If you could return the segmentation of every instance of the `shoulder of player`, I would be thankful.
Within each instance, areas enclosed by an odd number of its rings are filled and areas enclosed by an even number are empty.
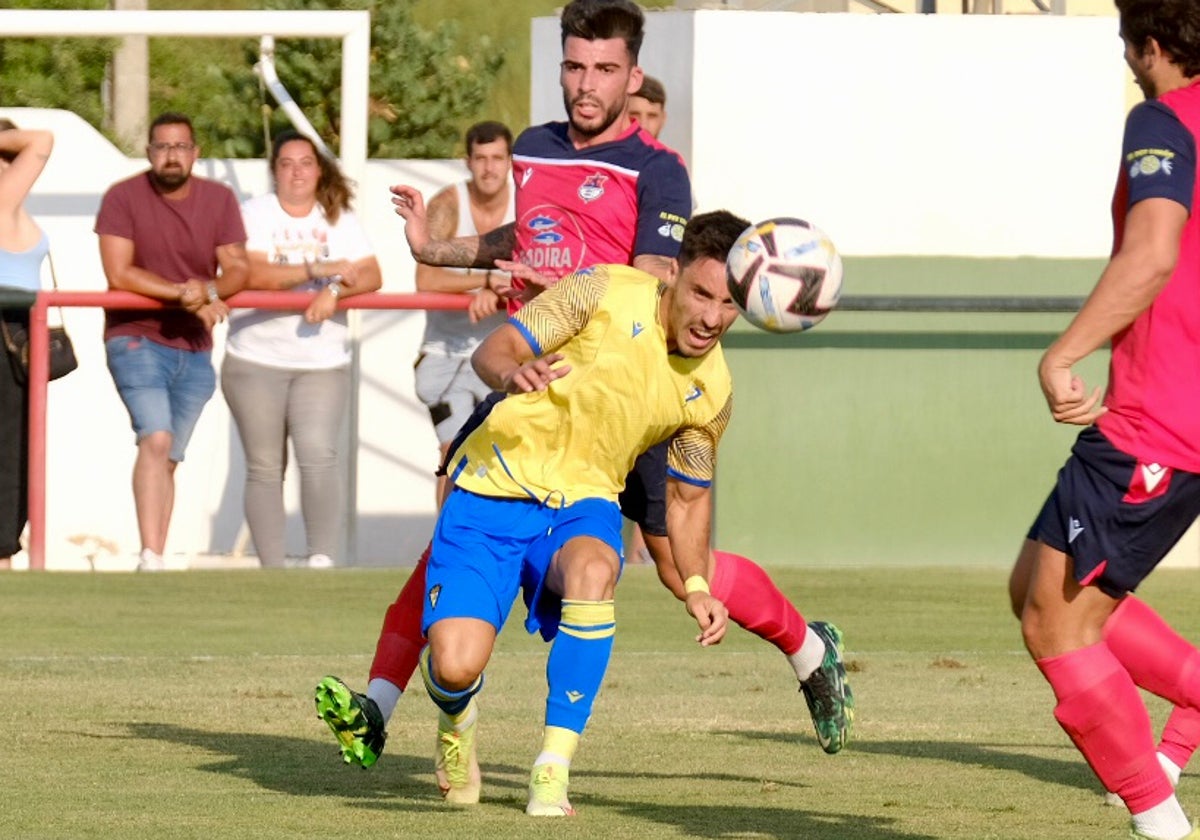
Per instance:
[[[1134,129],[1145,128],[1159,128],[1165,126],[1177,125],[1186,128],[1186,123],[1182,114],[1175,107],[1170,92],[1160,99],[1145,100],[1135,105],[1128,114],[1126,121],[1127,126]],[[1196,114],[1200,117],[1200,109]]]
[[[560,145],[566,140],[566,122],[550,122],[541,125],[531,126],[520,132],[513,145],[513,155],[521,155],[538,151],[547,144]]]

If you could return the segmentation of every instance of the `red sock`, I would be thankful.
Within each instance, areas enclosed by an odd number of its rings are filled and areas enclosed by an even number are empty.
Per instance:
[[[369,674],[371,679],[383,678],[404,690],[417,666],[419,654],[426,641],[421,632],[426,569],[431,550],[431,544],[426,548],[394,603],[390,605],[386,613]]]
[[[1169,717],[1162,733],[1158,748],[1159,751],[1181,769],[1186,766],[1200,743],[1200,711],[1189,707],[1175,707]]]
[[[1138,814],[1165,801],[1174,795],[1173,788],[1157,761],[1149,716],[1133,681],[1122,665],[1103,642],[1085,648],[1037,661],[1037,665],[1051,685],[1058,700],[1054,713],[1057,720],[1083,755],[1107,790],[1117,793],[1125,802],[1131,813]]]
[[[1200,743],[1200,651],[1177,633],[1147,604],[1130,595],[1117,607],[1104,626],[1104,640],[1136,684],[1176,705],[1163,732],[1160,750],[1178,766],[1184,767]]]
[[[772,643],[786,655],[794,654],[799,650],[807,632],[805,620],[792,604],[778,589],[764,570],[746,557],[714,550],[715,568],[709,584],[711,593],[725,604],[731,617],[738,625]]]

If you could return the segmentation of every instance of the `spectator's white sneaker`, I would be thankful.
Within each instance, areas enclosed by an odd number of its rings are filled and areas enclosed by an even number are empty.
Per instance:
[[[165,570],[165,563],[161,555],[149,549],[143,549],[141,552],[138,565],[136,570],[140,572],[157,572]]]
[[[324,569],[333,568],[334,563],[331,557],[325,554],[314,554],[309,557],[308,562],[308,567],[314,569]]]

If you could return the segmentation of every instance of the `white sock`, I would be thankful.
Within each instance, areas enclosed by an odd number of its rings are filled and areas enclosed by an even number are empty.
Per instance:
[[[1183,770],[1170,759],[1160,752],[1156,755],[1160,765],[1166,774],[1173,787],[1177,788]]]
[[[1192,825],[1186,817],[1176,797],[1172,796],[1163,802],[1143,812],[1132,815],[1134,829],[1141,834],[1157,840],[1183,840],[1192,830]]]
[[[381,678],[370,679],[367,690],[366,696],[376,703],[382,715],[385,725],[388,723],[402,694],[402,689],[389,681]]]
[[[799,650],[787,657],[799,680],[803,683],[820,666],[826,652],[826,646],[822,638],[810,628],[808,628]]]

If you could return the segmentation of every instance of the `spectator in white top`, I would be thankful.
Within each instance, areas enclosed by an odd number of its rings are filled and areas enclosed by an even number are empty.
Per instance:
[[[360,222],[351,210],[353,187],[334,161],[323,155],[309,139],[289,129],[274,137],[270,162],[274,192],[246,201],[242,207],[250,266],[249,290],[290,290],[312,298],[304,313],[275,310],[237,310],[232,314],[221,376],[222,389],[238,429],[246,456],[245,514],[261,566],[278,567],[285,565],[285,513],[283,491],[288,437],[292,441],[301,477],[301,505],[308,543],[308,565],[316,567],[334,566],[343,514],[339,443],[348,405],[351,352],[346,314],[338,311],[339,299],[380,289],[381,270]]]

